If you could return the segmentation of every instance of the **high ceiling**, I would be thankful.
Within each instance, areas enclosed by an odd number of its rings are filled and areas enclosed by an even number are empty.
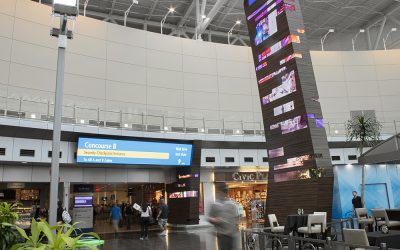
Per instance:
[[[244,45],[248,43],[248,36],[243,7],[243,0],[139,0],[138,4],[132,4],[132,0],[80,0],[80,14],[83,14],[84,6],[87,2],[86,15],[92,17],[124,25],[124,12],[131,6],[127,19],[127,26],[143,29],[155,32],[160,32],[160,23],[170,8],[174,8],[175,12],[168,15],[164,25],[163,33],[190,38],[194,37],[196,24],[196,15],[201,23],[202,19],[205,24],[198,26],[203,40],[211,40],[215,42],[227,43],[227,34],[237,20],[241,20],[242,24],[236,26],[231,39],[231,43]],[[400,0],[300,0],[302,7],[308,38],[317,42],[329,28],[334,28],[335,32],[344,33],[373,25],[378,26],[384,16],[400,26]],[[41,0],[42,3],[49,4],[53,0]]]

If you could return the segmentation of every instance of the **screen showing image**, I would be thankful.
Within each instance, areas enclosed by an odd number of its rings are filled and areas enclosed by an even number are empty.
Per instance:
[[[293,35],[289,35],[279,42],[275,44],[263,51],[258,55],[258,61],[261,62],[268,58],[268,57],[272,55],[278,51],[282,48],[292,43],[292,42],[296,43],[300,43],[300,39],[299,36]]]
[[[324,123],[322,118],[315,118],[315,124],[317,128],[324,128]]]
[[[75,196],[74,199],[74,207],[78,208],[79,207],[91,207],[93,204],[93,197],[91,196]]]
[[[288,68],[285,67],[283,67],[278,70],[274,72],[273,72],[265,77],[261,78],[258,82],[258,84],[262,84],[267,81],[282,73]]]
[[[274,109],[274,116],[277,116],[290,111],[294,110],[294,101],[292,101],[287,103],[286,103],[275,108]]]
[[[296,84],[295,73],[293,69],[290,73],[285,74],[282,78],[282,84],[272,90],[272,93],[262,98],[262,102],[264,106],[265,105],[278,99],[288,95],[296,91]]]
[[[262,19],[257,23],[256,28],[256,35],[254,41],[256,46],[258,45],[271,36],[277,32],[277,23],[276,19],[277,15],[277,10],[271,12],[268,16]]]
[[[114,164],[126,164],[149,165],[178,166],[191,166],[192,150],[192,144],[182,144],[138,141],[118,140],[87,138],[80,137],[78,142],[77,159],[78,163]]]
[[[268,157],[270,158],[274,158],[284,156],[284,149],[285,148],[281,147],[279,148],[268,150]]]
[[[256,0],[248,0],[248,6],[250,6],[256,2]]]
[[[169,196],[170,199],[188,198],[193,198],[198,197],[198,191],[181,191],[183,192],[178,192],[170,193]]]
[[[294,171],[282,173],[275,173],[274,176],[274,182],[284,182],[294,180],[305,179],[309,179],[310,177],[309,170],[304,170],[300,171]]]
[[[285,164],[276,165],[274,166],[274,170],[284,169],[294,167],[299,167],[304,166],[304,161],[312,160],[310,155],[305,155],[303,156],[295,157],[287,159],[287,163]]]
[[[292,119],[289,119],[284,121],[280,123],[282,134],[286,134],[300,130],[308,127],[307,119],[303,116],[297,116]]]

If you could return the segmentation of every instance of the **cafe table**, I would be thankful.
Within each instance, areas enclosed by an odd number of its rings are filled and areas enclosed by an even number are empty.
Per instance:
[[[400,230],[389,230],[388,234],[385,234],[380,231],[372,232],[367,232],[367,236],[370,244],[372,246],[380,246],[381,243],[386,243],[388,248],[391,248],[400,249]]]
[[[288,215],[286,223],[284,230],[284,234],[288,234],[292,233],[296,234],[297,233],[297,229],[301,227],[306,227],[308,222],[308,215],[306,214],[301,215],[295,214],[291,215]]]

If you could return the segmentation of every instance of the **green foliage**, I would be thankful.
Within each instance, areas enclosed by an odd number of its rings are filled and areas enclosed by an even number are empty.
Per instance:
[[[24,230],[17,227],[17,229],[20,234],[25,240],[25,242],[14,245],[10,250],[66,250],[70,249],[74,250],[78,247],[88,247],[92,249],[97,249],[96,245],[94,245],[89,242],[81,241],[81,238],[85,236],[91,236],[97,239],[99,239],[98,235],[94,233],[85,233],[75,237],[72,236],[76,231],[75,227],[77,223],[72,225],[66,224],[59,225],[52,227],[45,221],[43,220],[39,222],[32,220],[31,230],[31,234],[29,237]],[[52,234],[55,229],[56,233]]]
[[[13,203],[13,204],[6,202],[1,202],[0,205],[0,223],[5,223],[14,224],[19,218],[18,212],[17,214],[15,211],[15,209],[21,204],[17,203]]]
[[[0,250],[3,250],[8,249],[13,245],[21,241],[21,238],[15,228],[14,224],[19,218],[18,214],[13,210],[19,206],[18,202],[13,204],[5,202],[1,202],[0,205]]]
[[[314,167],[316,168],[310,168],[309,171],[310,178],[317,178],[324,177],[325,175],[325,170],[322,168]]]
[[[369,146],[373,146],[379,141],[380,137],[380,131],[382,126],[377,120],[363,116],[359,116],[349,120],[346,124],[346,137],[347,141],[351,141],[352,142],[356,141],[358,144],[357,148],[362,155],[363,149],[365,145]]]

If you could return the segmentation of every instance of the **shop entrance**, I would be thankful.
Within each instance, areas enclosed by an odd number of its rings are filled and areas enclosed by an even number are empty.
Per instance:
[[[96,184],[89,184],[93,186],[92,198],[93,210],[93,227],[95,232],[100,234],[111,233],[115,233],[110,218],[110,211],[113,204],[117,204],[121,208],[122,218],[119,227],[119,232],[135,231],[140,229],[139,214],[135,209],[131,209],[134,204],[142,205],[144,202],[148,202],[151,206],[153,211],[152,216],[155,217],[160,199],[166,197],[165,188],[165,184],[161,183],[133,183],[103,184],[100,183]],[[76,202],[81,197],[85,197],[86,193],[75,192],[71,192],[70,197],[70,212],[72,216],[79,206]],[[81,185],[79,184],[71,184],[71,188],[74,185]]]
[[[264,184],[247,183],[227,182],[228,192],[228,196],[236,202],[241,205],[238,206],[244,209],[238,209],[242,212],[242,216],[241,223],[244,228],[245,227],[254,224],[258,224],[263,225],[265,221],[265,212],[267,191],[267,187],[266,183]]]

